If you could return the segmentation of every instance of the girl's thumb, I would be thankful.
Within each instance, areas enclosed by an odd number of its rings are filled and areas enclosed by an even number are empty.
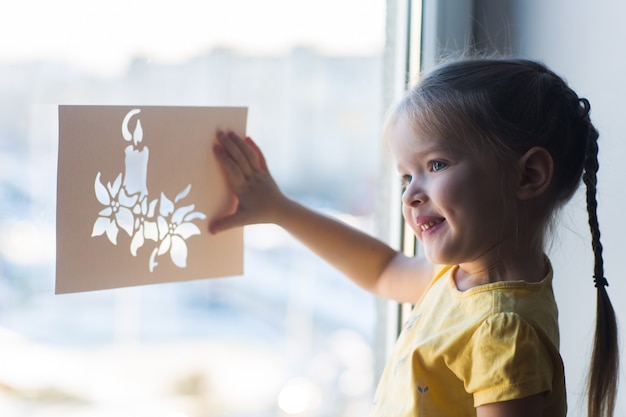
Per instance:
[[[210,233],[214,235],[218,233],[226,230],[232,227],[233,227],[228,220],[230,219],[228,218],[221,218],[212,221],[209,223],[209,227],[208,229]]]

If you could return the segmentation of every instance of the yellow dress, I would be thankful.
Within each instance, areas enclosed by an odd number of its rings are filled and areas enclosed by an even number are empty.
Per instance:
[[[475,287],[462,292],[457,289],[453,278],[456,267],[445,266],[441,268],[407,321],[384,371],[376,393],[372,411],[372,417],[463,417],[476,415],[475,407],[490,403],[522,398],[539,393],[546,393],[543,415],[553,417],[565,416],[567,408],[563,365],[559,350],[558,312],[552,289],[552,271],[539,283],[515,282],[497,282]]]

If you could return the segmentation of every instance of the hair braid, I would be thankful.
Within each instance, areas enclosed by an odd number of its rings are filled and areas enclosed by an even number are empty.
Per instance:
[[[604,268],[602,254],[603,248],[600,239],[600,233],[597,212],[597,201],[596,197],[597,185],[597,172],[599,168],[597,139],[599,134],[588,119],[589,103],[585,98],[580,100],[586,112],[585,119],[588,125],[587,146],[583,179],[586,186],[586,194],[587,208],[592,239],[592,247],[594,255],[594,280],[597,291],[597,307],[595,333],[591,363],[588,380],[588,417],[609,417],[613,415],[615,404],[619,365],[617,326],[614,310],[606,290],[608,282],[604,276]]]

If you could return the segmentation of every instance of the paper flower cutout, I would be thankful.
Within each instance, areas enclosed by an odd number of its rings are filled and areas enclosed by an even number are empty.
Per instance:
[[[105,234],[111,243],[116,245],[119,229],[123,230],[131,237],[130,252],[132,256],[137,256],[139,250],[149,241],[155,242],[147,267],[151,273],[157,265],[156,257],[169,253],[172,264],[184,269],[187,265],[188,250],[186,240],[193,236],[201,234],[200,228],[191,221],[199,219],[206,220],[206,215],[195,210],[195,205],[191,204],[176,208],[176,204],[190,194],[191,184],[187,185],[172,201],[162,191],[159,198],[150,200],[147,188],[147,170],[149,154],[148,148],[142,144],[143,138],[143,129],[138,119],[132,134],[129,128],[131,118],[140,113],[141,109],[133,109],[125,115],[122,125],[122,136],[124,141],[133,143],[125,147],[125,172],[118,175],[115,180],[104,185],[101,181],[101,172],[97,174],[94,187],[96,198],[104,207],[99,213],[92,230],[92,238]]]
[[[142,200],[135,205],[133,209],[133,213],[135,216],[135,223],[134,228],[135,232],[131,241],[130,251],[133,256],[136,256],[138,249],[142,247],[146,239],[157,242],[159,239],[159,235],[156,221],[150,220],[155,217],[155,207],[158,202],[157,198],[148,204],[148,199],[146,195]]]
[[[105,233],[111,242],[116,245],[119,228],[127,232],[130,237],[133,233],[134,216],[130,208],[137,202],[137,196],[128,196],[125,191],[121,186],[122,179],[120,174],[112,184],[109,182],[105,187],[102,183],[100,179],[102,173],[98,172],[94,185],[96,197],[101,204],[105,206],[103,210],[99,212],[99,217],[97,218],[92,231],[92,237],[101,235]]]
[[[157,222],[159,245],[153,252],[151,256],[150,269],[152,270],[157,264],[155,260],[156,256],[160,256],[169,252],[172,262],[177,266],[185,269],[188,251],[186,241],[189,237],[201,234],[200,230],[192,221],[196,219],[204,219],[207,217],[202,213],[194,211],[196,205],[192,204],[175,209],[175,206],[163,193],[161,194],[159,215]]]

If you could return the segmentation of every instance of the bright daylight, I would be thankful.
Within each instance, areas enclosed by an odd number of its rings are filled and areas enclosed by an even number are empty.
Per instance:
[[[86,238],[112,248],[114,242],[141,257],[141,268],[148,268],[149,243],[159,240],[149,264],[155,273],[167,274],[168,269],[192,262],[186,248],[208,228],[203,212],[186,209],[203,197],[182,178],[171,192],[163,193],[153,185],[146,189],[146,178],[156,178],[155,164],[166,164],[174,174],[187,162],[158,154],[158,147],[152,143],[150,113],[144,106],[235,106],[248,108],[246,130],[263,146],[278,181],[288,194],[366,230],[372,230],[378,162],[385,13],[384,0],[344,0],[112,1],[104,2],[26,0],[7,3],[0,18],[0,45],[0,371],[0,415],[15,417],[194,417],[361,416],[370,405],[375,379],[376,302],[373,297],[340,276],[279,228],[266,225],[246,227],[243,252],[244,274],[159,284],[154,283],[55,295],[56,241],[62,231],[56,223],[59,106],[134,106],[126,121],[127,139],[122,134],[123,117],[114,121],[115,136],[105,148],[115,155],[111,166],[94,161],[85,206],[75,207],[91,221]],[[106,220],[120,187],[142,189],[151,199],[118,229]],[[167,230],[156,225],[156,217],[166,215],[165,201],[186,216],[184,252],[169,245]],[[138,154],[145,147],[151,151],[148,168],[121,182],[125,145]],[[104,276],[109,265],[94,262],[84,275]],[[90,135],[83,135],[79,160],[91,153]],[[153,228],[149,228],[149,208],[156,210]],[[351,151],[357,143],[361,150],[356,158]],[[83,262],[73,251],[68,260]],[[67,183],[76,189],[81,177]],[[145,228],[134,227],[145,216]]]

